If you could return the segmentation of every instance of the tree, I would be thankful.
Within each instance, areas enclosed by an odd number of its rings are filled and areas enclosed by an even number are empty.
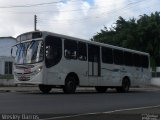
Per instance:
[[[123,18],[120,16],[116,22],[114,28],[113,26],[108,29],[107,27],[103,27],[105,28],[101,30],[96,35],[95,34],[91,40],[94,41],[101,42],[118,46],[137,50],[145,52],[148,52],[151,56],[151,63],[152,67],[155,67],[155,65],[160,66],[160,12],[154,12],[156,13],[151,13],[151,15],[149,15],[143,14],[145,15],[140,15],[140,18],[137,20],[134,18],[129,19],[128,21]]]

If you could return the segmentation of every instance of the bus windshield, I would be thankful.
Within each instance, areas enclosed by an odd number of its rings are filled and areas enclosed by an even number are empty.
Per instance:
[[[16,45],[17,49],[15,59],[15,63],[18,64],[31,64],[43,61],[44,51],[44,46],[43,41],[31,41],[22,43]]]

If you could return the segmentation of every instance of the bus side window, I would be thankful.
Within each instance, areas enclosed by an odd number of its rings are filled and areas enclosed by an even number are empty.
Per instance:
[[[77,42],[75,41],[66,39],[64,42],[64,49],[65,57],[68,59],[77,59]]]
[[[141,55],[136,53],[134,55],[133,53],[134,61],[134,66],[137,67],[142,67],[142,64]]]
[[[124,64],[127,66],[133,66],[133,57],[132,59],[133,54],[130,52],[125,51],[124,54]]]
[[[78,45],[78,59],[82,61],[86,61],[87,59],[87,48],[85,43],[81,42],[79,42]]]
[[[109,64],[113,64],[113,53],[112,48],[102,47],[102,62],[105,63]]]
[[[123,55],[123,51],[121,50],[115,49],[113,50],[114,60],[114,64],[119,65],[123,65],[124,63]]]
[[[141,56],[142,58],[143,63],[142,61],[142,67],[144,68],[148,68],[149,66],[149,57],[147,55],[143,55]]]

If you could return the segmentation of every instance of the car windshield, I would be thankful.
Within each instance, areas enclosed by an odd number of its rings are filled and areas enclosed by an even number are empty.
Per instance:
[[[43,41],[31,41],[22,43],[16,45],[17,49],[16,55],[15,58],[15,63],[18,64],[31,64],[43,61],[44,49]]]

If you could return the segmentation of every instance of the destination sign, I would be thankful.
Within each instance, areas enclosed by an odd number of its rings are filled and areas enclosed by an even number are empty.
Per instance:
[[[42,33],[40,32],[31,32],[33,33],[29,32],[31,33],[26,33],[21,35],[17,37],[17,41],[20,42],[33,39],[42,38]]]

